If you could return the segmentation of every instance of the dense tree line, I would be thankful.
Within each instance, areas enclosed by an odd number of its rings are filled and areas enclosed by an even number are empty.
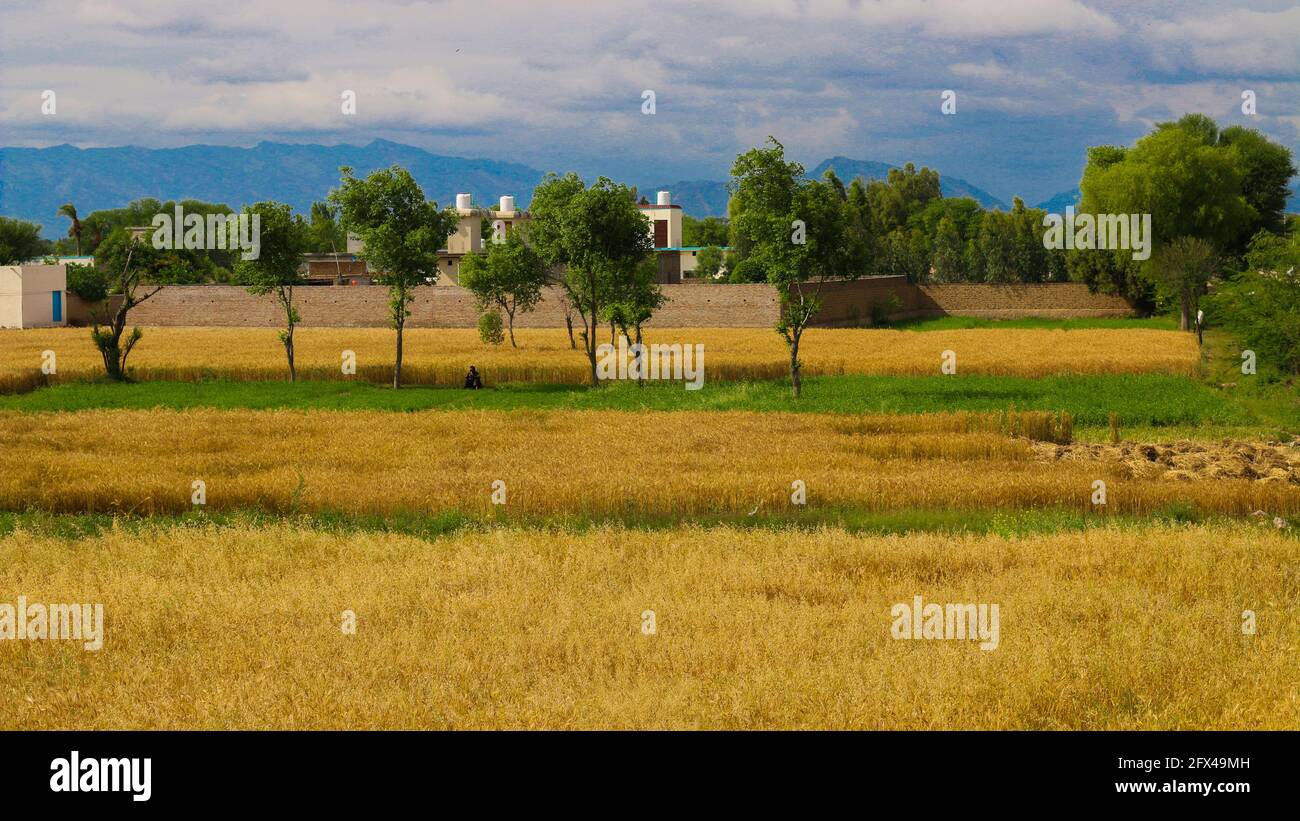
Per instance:
[[[1042,240],[1043,210],[1029,208],[1017,197],[1010,212],[986,211],[974,199],[942,197],[938,172],[908,164],[900,169],[892,169],[885,180],[854,179],[846,186],[831,168],[824,177],[827,195],[836,199],[845,208],[847,237],[854,250],[853,259],[861,268],[855,274],[902,275],[914,282],[991,282],[995,283],[1061,281],[1069,278],[1064,252],[1045,249]],[[767,280],[767,272],[751,259],[749,239],[733,230],[730,237],[735,253],[732,281],[754,282]],[[745,206],[744,199],[733,196],[730,209],[733,225]]]
[[[1015,198],[1009,211],[983,209],[974,199],[942,197],[939,172],[911,164],[891,170],[884,181],[855,179],[845,186],[831,168],[824,177],[825,195],[844,209],[847,252],[843,275],[902,275],[914,282],[1084,282],[1096,291],[1122,295],[1142,310],[1177,309],[1185,324],[1195,314],[1200,296],[1225,271],[1242,271],[1253,237],[1288,237],[1285,207],[1291,178],[1296,174],[1290,151],[1254,130],[1238,126],[1221,129],[1209,116],[1195,114],[1161,124],[1131,147],[1099,146],[1090,149],[1081,183],[1079,214],[1151,214],[1151,257],[1135,260],[1133,249],[1048,248],[1044,241],[1046,212]],[[730,280],[741,282],[767,282],[770,272],[753,253],[754,242],[742,226],[747,196],[733,185],[729,208]]]

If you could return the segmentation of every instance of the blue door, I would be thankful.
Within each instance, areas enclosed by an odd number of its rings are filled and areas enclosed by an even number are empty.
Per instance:
[[[62,291],[52,291],[52,321],[58,323],[63,321],[62,296]]]

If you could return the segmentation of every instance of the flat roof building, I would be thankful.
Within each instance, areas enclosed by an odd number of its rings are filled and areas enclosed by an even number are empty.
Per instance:
[[[66,264],[42,265],[0,266],[0,328],[36,328],[61,327],[67,325],[66,310]]]

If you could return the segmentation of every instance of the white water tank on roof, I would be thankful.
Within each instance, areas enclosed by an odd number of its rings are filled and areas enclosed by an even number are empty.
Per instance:
[[[671,205],[671,196],[670,191],[662,190],[657,193],[657,205],[662,206],[666,206]]]
[[[471,203],[472,199],[471,194],[467,193],[458,193],[456,196],[456,208],[459,210],[468,210],[472,207]]]
[[[515,197],[506,195],[500,197],[499,211],[504,212],[511,212],[515,211]]]

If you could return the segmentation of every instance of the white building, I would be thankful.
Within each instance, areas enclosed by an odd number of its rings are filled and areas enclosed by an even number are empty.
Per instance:
[[[683,223],[681,206],[672,203],[670,191],[658,191],[656,204],[642,204],[638,206],[649,220],[650,235],[655,249],[680,248],[682,244]]]
[[[0,266],[0,328],[28,328],[59,327],[67,325],[66,284],[66,265],[47,265]]]

